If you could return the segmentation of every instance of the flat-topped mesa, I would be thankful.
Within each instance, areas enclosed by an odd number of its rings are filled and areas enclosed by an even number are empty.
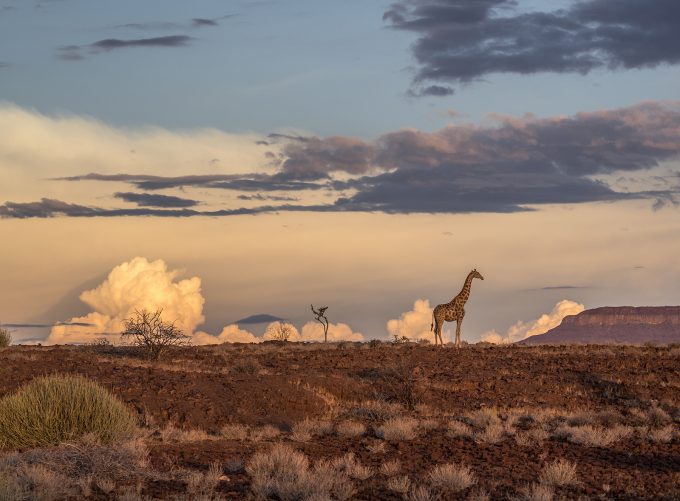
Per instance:
[[[638,324],[651,325],[663,324],[680,326],[680,306],[646,307],[639,307],[623,306],[621,307],[604,307],[586,310],[576,315],[572,315],[565,317],[562,321],[562,325],[587,326],[640,325]]]
[[[587,310],[575,315],[568,316],[563,319],[560,325],[543,334],[530,337],[519,342],[519,344],[566,344],[570,343],[591,344],[621,343],[628,344],[640,344],[648,342],[664,344],[680,342],[680,306],[646,307],[622,306],[624,307],[604,307]]]

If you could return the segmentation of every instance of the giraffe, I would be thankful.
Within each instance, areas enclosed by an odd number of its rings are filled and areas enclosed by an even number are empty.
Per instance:
[[[445,321],[456,321],[456,347],[460,348],[460,332],[461,326],[465,313],[464,306],[469,298],[470,294],[472,279],[477,278],[484,280],[483,276],[474,268],[468,275],[461,292],[457,295],[448,303],[437,305],[433,311],[433,320],[431,326],[431,332],[434,327],[435,341],[435,347],[437,344],[437,339],[443,347],[443,341],[441,335],[442,326]]]

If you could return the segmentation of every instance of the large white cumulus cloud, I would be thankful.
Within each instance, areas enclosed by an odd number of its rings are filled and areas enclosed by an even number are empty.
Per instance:
[[[433,308],[431,308],[427,299],[419,299],[414,302],[413,309],[402,313],[398,319],[392,319],[387,322],[387,330],[390,337],[396,336],[401,337],[403,336],[413,340],[425,339],[434,342],[434,334],[431,330]],[[444,342],[449,342],[451,338],[450,330],[442,328],[442,338]]]
[[[334,324],[330,322],[328,329],[328,335],[327,337],[329,342],[348,341],[363,341],[364,337],[362,333],[353,331],[349,325],[342,323]],[[303,325],[300,336],[302,341],[324,341],[324,330],[322,325],[318,322],[311,321]]]
[[[117,341],[125,320],[137,310],[146,309],[152,311],[162,308],[164,321],[172,321],[187,334],[192,334],[198,325],[204,322],[203,310],[204,300],[201,290],[201,280],[197,277],[178,280],[179,270],[169,270],[164,260],[150,261],[142,257],[137,257],[115,267],[103,283],[94,289],[82,293],[79,298],[93,309],[87,316],[71,318],[70,323],[91,324],[87,326],[69,325],[54,326],[46,342],[50,344],[77,343],[89,342],[103,336],[113,341]]]
[[[490,342],[496,344],[505,344],[517,342],[532,336],[542,334],[559,325],[565,316],[575,315],[585,310],[585,305],[566,299],[557,303],[554,307],[551,312],[542,315],[538,318],[527,322],[519,321],[508,329],[505,336],[498,334],[495,330],[485,333],[482,337],[482,341]]]
[[[235,324],[230,324],[232,325],[225,326],[220,334],[216,336],[200,331],[195,333],[192,337],[192,344],[199,345],[203,345],[229,343],[259,343],[263,340],[250,332],[241,328]]]

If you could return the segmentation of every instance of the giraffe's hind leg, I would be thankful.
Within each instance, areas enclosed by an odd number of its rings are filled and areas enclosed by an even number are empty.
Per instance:
[[[435,335],[435,345],[436,347],[438,341],[440,346],[443,346],[442,336],[441,332],[443,327],[444,319],[442,318],[436,318]]]

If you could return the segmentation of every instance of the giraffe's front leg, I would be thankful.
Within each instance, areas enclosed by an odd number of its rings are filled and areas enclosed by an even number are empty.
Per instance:
[[[460,338],[460,334],[462,321],[462,317],[456,320],[456,348],[460,348],[460,342],[461,344]]]

